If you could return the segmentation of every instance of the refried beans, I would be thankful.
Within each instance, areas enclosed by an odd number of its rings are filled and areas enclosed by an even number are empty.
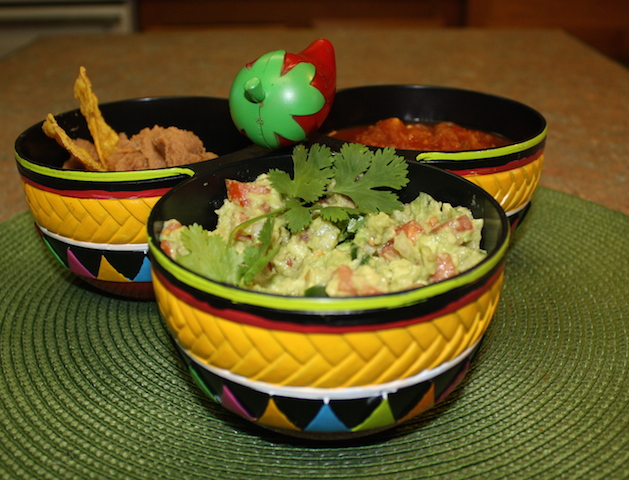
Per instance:
[[[216,153],[207,152],[201,140],[193,132],[173,127],[163,127],[156,125],[151,128],[144,128],[138,133],[130,137],[123,133],[119,133],[119,140],[115,151],[107,160],[108,171],[126,171],[151,169],[178,166],[216,158]],[[96,149],[91,141],[83,139],[75,140],[76,145],[85,149],[95,158],[99,158]],[[84,165],[75,157],[71,157],[63,166],[68,169],[85,169]]]

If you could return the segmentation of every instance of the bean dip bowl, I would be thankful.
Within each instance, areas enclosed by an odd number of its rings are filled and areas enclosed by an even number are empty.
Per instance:
[[[54,140],[43,134],[41,122],[25,130],[15,141],[15,155],[27,202],[40,236],[56,259],[65,267],[90,284],[104,291],[133,298],[152,298],[152,290],[146,231],[146,223],[151,209],[160,197],[181,181],[194,175],[205,163],[147,170],[125,171],[92,171],[67,169],[63,167],[70,154]],[[240,134],[230,120],[228,103],[226,99],[206,97],[163,97],[125,100],[101,105],[102,116],[118,132],[123,132],[131,136],[147,126],[174,126],[196,133],[208,150],[220,156],[243,150],[251,144],[248,139]],[[57,122],[73,138],[90,138],[85,119],[78,109],[56,115]]]

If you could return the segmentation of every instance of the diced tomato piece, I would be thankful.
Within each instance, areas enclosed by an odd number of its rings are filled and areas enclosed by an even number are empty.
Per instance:
[[[427,221],[428,225],[433,229],[439,224],[439,222],[436,216],[431,216]]]
[[[457,225],[454,230],[461,231],[473,230],[473,226],[472,222],[468,216],[466,215],[460,215],[456,220]]]
[[[437,282],[454,276],[457,274],[457,270],[449,253],[442,253],[437,256],[437,269],[435,273],[430,278],[432,282]]]
[[[382,246],[378,252],[378,255],[389,262],[401,258],[400,254],[393,246],[392,242],[388,242]]]
[[[353,272],[349,266],[345,265],[342,265],[332,274],[337,276],[339,280],[338,288],[340,292],[353,296],[357,294],[357,292],[353,284],[352,279]]]
[[[334,273],[333,275],[338,277],[338,291],[346,296],[358,296],[375,295],[383,292],[374,286],[367,283],[360,283],[356,284],[354,281],[354,272],[348,265],[340,265]]]
[[[457,217],[449,220],[433,228],[431,232],[437,232],[447,226],[452,227],[456,231],[460,232],[464,231],[473,230],[473,225],[471,219],[466,215],[461,215]]]
[[[252,183],[244,182],[240,182],[236,180],[226,179],[227,195],[229,200],[237,204],[242,207],[248,207],[250,199],[249,196],[251,193],[258,194],[267,194],[271,191],[268,186]]]
[[[162,240],[160,243],[160,247],[165,254],[171,258],[173,258],[173,251],[171,242],[167,240]]]
[[[423,233],[423,228],[416,220],[412,220],[402,225],[396,229],[396,234],[402,232],[406,235],[408,239],[415,243],[416,240],[419,234]]]
[[[161,232],[162,236],[170,233],[182,227],[183,226],[178,220],[172,219],[165,222]]]
[[[263,202],[259,207],[264,213],[268,213],[271,211],[271,207],[267,202]]]
[[[161,234],[162,236],[171,234],[173,232],[183,227],[183,226],[178,220],[172,219],[165,222],[162,229]],[[160,242],[160,247],[169,257],[173,258],[174,250],[172,244],[167,238],[163,238]]]

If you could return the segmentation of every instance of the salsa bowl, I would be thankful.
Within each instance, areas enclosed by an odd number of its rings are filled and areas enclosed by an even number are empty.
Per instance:
[[[214,170],[178,185],[157,202],[148,220],[149,249],[158,308],[193,379],[208,396],[225,408],[258,425],[290,436],[322,440],[346,439],[373,434],[412,419],[445,398],[462,379],[495,312],[502,288],[505,258],[510,236],[509,222],[502,208],[486,191],[459,176],[428,165],[409,161],[409,184],[398,192],[402,202],[408,202],[424,191],[440,201],[468,207],[476,218],[483,218],[482,247],[488,252],[484,259],[469,270],[448,279],[419,288],[385,294],[339,298],[279,295],[255,291],[218,282],[197,274],[171,258],[159,239],[163,228],[172,218],[187,226],[196,223],[210,230],[216,226],[218,209],[226,197],[226,179],[248,182],[272,168],[292,172],[291,155],[272,155],[263,160],[216,161]]]
[[[107,172],[63,169],[63,165],[70,154],[54,140],[43,134],[41,122],[23,132],[15,142],[15,156],[26,199],[41,238],[61,264],[87,282],[104,291],[132,298],[148,299],[153,297],[147,250],[146,222],[151,209],[161,196],[179,182],[194,175],[212,160],[193,165],[147,170]],[[191,131],[199,137],[208,151],[221,155],[246,151],[252,143],[237,131],[230,119],[228,100],[206,97],[157,97],[126,100],[104,104],[100,106],[104,118],[113,129],[131,136],[147,126],[174,126]],[[57,123],[73,138],[91,139],[85,119],[77,109],[56,115]]]
[[[344,142],[327,134],[346,128],[371,125],[378,121],[394,117],[410,123],[423,122],[432,123],[453,122],[463,127],[499,135],[511,141],[508,145],[493,148],[459,151],[426,151],[398,149],[398,154],[406,158],[435,166],[461,176],[485,189],[497,200],[506,212],[514,228],[524,217],[530,205],[531,198],[540,180],[543,165],[547,125],[543,116],[531,107],[510,99],[476,91],[438,86],[404,85],[376,85],[350,88],[338,91],[331,111],[318,133],[312,138],[313,142],[324,143],[337,151]]]

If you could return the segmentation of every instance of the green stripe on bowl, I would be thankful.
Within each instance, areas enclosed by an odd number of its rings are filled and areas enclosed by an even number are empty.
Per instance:
[[[153,257],[153,262],[158,264],[165,270],[182,283],[203,292],[238,303],[289,311],[297,311],[340,312],[356,310],[369,310],[392,309],[423,302],[428,299],[473,282],[487,274],[499,264],[505,255],[510,243],[508,235],[506,240],[495,253],[473,268],[450,279],[420,288],[390,294],[359,297],[328,298],[324,297],[296,297],[276,295],[253,291],[218,283],[195,273],[181,266],[171,259],[156,246],[154,239],[149,238],[149,249]]]
[[[184,175],[191,177],[196,174],[193,169],[182,167],[174,167],[157,169],[130,171],[100,172],[76,170],[66,170],[49,167],[33,163],[23,158],[15,151],[15,157],[17,161],[22,167],[39,175],[65,180],[106,183],[121,182],[126,182],[161,179]]]
[[[526,141],[491,149],[455,152],[424,152],[417,155],[416,160],[420,161],[435,160],[460,161],[466,161],[500,157],[524,151],[543,141],[547,134],[547,126],[543,131],[538,135]]]

